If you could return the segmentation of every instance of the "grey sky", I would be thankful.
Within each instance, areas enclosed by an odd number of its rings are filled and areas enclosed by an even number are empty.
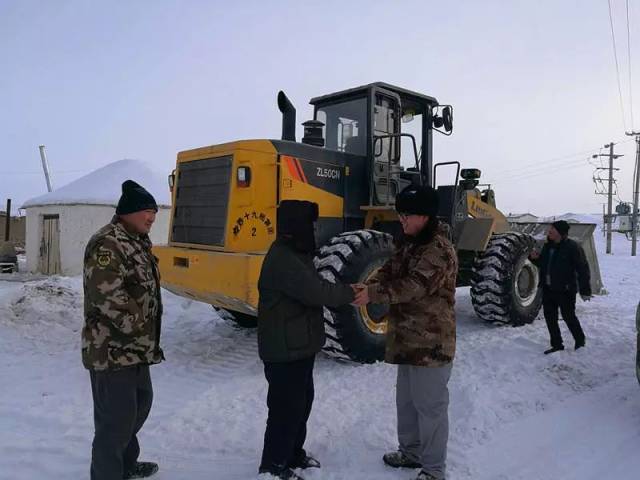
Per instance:
[[[435,135],[434,160],[440,161],[460,160],[464,166],[481,168],[484,180],[496,186],[498,204],[505,212],[528,211],[539,214],[601,211],[602,198],[595,197],[588,154],[549,161],[599,147],[611,140],[626,141],[618,97],[606,0],[470,1],[451,2],[431,1],[236,1],[0,1],[0,198],[12,197],[17,204],[45,191],[37,146],[46,143],[55,186],[60,186],[102,165],[123,158],[143,158],[169,173],[179,150],[245,138],[279,138],[281,117],[276,105],[276,92],[283,88],[298,109],[298,123],[311,117],[308,98],[375,81],[384,81],[431,95],[455,107],[454,136]],[[623,86],[628,117],[628,87],[624,1],[612,0]],[[631,141],[619,146],[621,197],[630,200],[635,145]],[[634,30],[640,7],[634,4],[631,14],[632,55],[640,55],[640,29]],[[640,78],[640,66],[634,61],[635,78]]]

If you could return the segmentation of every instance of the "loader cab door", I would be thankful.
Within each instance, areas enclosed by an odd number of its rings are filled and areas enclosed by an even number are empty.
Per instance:
[[[371,121],[372,141],[372,204],[383,205],[393,205],[395,201],[395,196],[401,189],[398,180],[402,169],[400,165],[401,138],[390,136],[400,134],[401,100],[398,94],[381,88],[373,88],[371,97],[372,109]]]

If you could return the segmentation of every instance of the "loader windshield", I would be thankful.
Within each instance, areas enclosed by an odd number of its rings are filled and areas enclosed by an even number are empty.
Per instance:
[[[339,151],[363,156],[367,154],[367,124],[366,120],[367,116],[367,99],[363,98],[323,106],[318,108],[315,118],[325,124],[323,133],[325,140],[326,148]]]

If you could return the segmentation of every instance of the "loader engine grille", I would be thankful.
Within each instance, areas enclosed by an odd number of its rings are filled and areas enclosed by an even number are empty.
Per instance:
[[[172,242],[220,246],[224,245],[230,182],[231,178],[232,156],[226,156],[181,163],[178,165],[175,200],[171,238]]]

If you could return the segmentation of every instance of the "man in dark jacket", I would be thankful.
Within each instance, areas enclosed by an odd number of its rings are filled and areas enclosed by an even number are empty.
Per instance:
[[[269,385],[267,401],[268,415],[260,473],[269,473],[281,479],[295,480],[301,478],[292,470],[299,468],[320,467],[319,462],[308,455],[303,448],[306,436],[306,424],[310,414],[314,397],[313,370],[315,356],[325,344],[323,306],[334,307],[345,306],[357,300],[354,286],[329,283],[317,274],[313,261],[313,254],[316,249],[314,224],[318,217],[318,204],[305,201],[285,200],[280,203],[277,214],[277,238],[266,255],[259,279],[258,332],[259,354],[264,363],[265,376]]]
[[[140,450],[137,435],[146,420],[151,408],[153,396],[149,365],[160,363],[165,358],[159,345],[162,313],[159,272],[157,262],[151,251],[151,242],[148,235],[156,216],[157,206],[153,197],[142,187],[129,179],[122,184],[122,193],[113,220],[97,232],[87,244],[84,260],[84,310],[85,322],[82,332],[82,362],[89,371],[93,397],[95,434],[92,447],[91,480],[118,480],[148,477],[158,471],[158,464],[138,461]]]
[[[559,309],[575,341],[575,350],[585,346],[585,336],[575,312],[576,296],[579,291],[582,300],[587,301],[591,299],[590,274],[589,266],[582,248],[578,243],[568,238],[570,226],[567,222],[561,220],[553,223],[548,232],[548,238],[541,253],[534,251],[529,258],[540,268],[540,282],[543,293],[543,309],[545,318],[550,335],[551,348],[543,353],[548,354],[565,349],[558,322],[558,311]]]
[[[398,365],[396,389],[397,425],[399,449],[383,455],[383,461],[391,467],[422,468],[415,480],[442,480],[445,476],[449,428],[448,417],[449,396],[448,387],[456,347],[455,294],[458,265],[456,250],[448,238],[446,227],[437,221],[438,195],[434,188],[409,186],[396,197],[396,208],[404,234],[391,258],[368,283],[365,300],[390,305],[385,362]]]

